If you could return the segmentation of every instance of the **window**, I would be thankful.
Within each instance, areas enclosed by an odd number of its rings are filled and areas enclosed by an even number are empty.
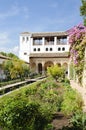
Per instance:
[[[22,41],[24,42],[25,41],[25,37],[22,37]]]
[[[40,51],[40,48],[38,48],[38,51]]]
[[[34,51],[36,51],[36,48],[34,48]]]
[[[59,46],[58,51],[61,51],[61,48]]]
[[[64,48],[63,46],[62,51],[65,51],[65,47]]]
[[[30,38],[26,37],[26,41],[30,40],[28,39]]]
[[[24,55],[27,55],[26,51],[25,53],[24,51]]]
[[[52,48],[50,48],[50,51],[52,51]]]
[[[46,48],[46,51],[48,51],[48,48]]]

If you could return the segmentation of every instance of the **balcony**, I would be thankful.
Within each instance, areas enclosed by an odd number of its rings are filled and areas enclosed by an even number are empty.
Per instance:
[[[45,37],[45,45],[54,45],[54,37]]]
[[[46,41],[45,40],[45,45],[54,45],[54,41],[48,41],[50,42]]]
[[[67,45],[67,38],[60,38],[58,39],[57,37],[57,41],[56,44],[59,45]]]
[[[42,38],[34,38],[33,41],[33,45],[37,45],[35,46],[39,45],[42,45]]]

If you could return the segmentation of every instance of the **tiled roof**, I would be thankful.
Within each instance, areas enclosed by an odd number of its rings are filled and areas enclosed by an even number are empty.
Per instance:
[[[67,36],[67,33],[65,32],[44,32],[40,33],[32,33],[32,37],[42,37],[45,36],[43,37],[52,36]]]
[[[11,59],[11,58],[4,56],[0,54],[0,58],[3,59]]]
[[[65,52],[63,53],[32,53],[30,54],[30,58],[59,58],[62,57],[60,58],[65,57],[69,57],[69,53]]]
[[[20,34],[32,34],[29,32],[23,32]]]
[[[32,36],[30,37],[41,37],[54,36],[67,36],[68,35],[67,32],[39,32],[35,33],[37,32],[33,33],[27,32],[22,32],[21,35],[28,35],[28,34]]]

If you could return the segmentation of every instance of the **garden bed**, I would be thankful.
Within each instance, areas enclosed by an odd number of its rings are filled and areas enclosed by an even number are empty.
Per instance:
[[[27,86],[25,86],[17,91],[12,92],[12,93],[5,96],[0,99],[0,125],[6,129],[8,130],[10,129],[14,130],[16,129],[21,130],[25,129],[26,130],[60,130],[58,129],[65,130],[82,130],[80,129],[71,129],[69,124],[70,118],[73,114],[79,110],[81,111],[82,109],[82,100],[79,94],[71,88],[69,83],[66,79],[66,82],[62,83],[58,83],[52,78],[48,78],[41,81],[38,81],[34,83]],[[10,120],[10,125],[9,123]]]

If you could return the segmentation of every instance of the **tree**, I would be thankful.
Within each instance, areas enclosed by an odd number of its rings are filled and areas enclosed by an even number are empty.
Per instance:
[[[7,53],[3,52],[0,52],[1,55],[6,56],[7,56]]]
[[[7,60],[9,61],[4,61],[2,65],[3,67],[4,72],[8,81],[9,80],[11,79],[10,70],[13,66],[13,64],[11,60]]]
[[[16,57],[16,55],[12,53],[8,53],[7,56],[14,59],[19,59],[17,55]]]
[[[17,55],[16,57],[16,55],[12,53],[0,52],[1,55],[12,58],[13,59],[19,59]]]
[[[30,71],[29,66],[22,61],[23,60],[15,59],[11,59],[13,60],[5,61],[3,64],[3,68],[5,73],[7,77],[7,79],[12,79],[21,78],[21,79],[25,77],[28,77],[28,75]]]
[[[21,78],[28,76],[29,70],[28,64],[27,66],[22,60],[13,60],[13,66],[10,70],[11,78],[17,78],[15,77],[23,79]]]
[[[80,12],[84,19],[84,24],[86,27],[86,0],[81,0],[82,2],[82,6],[80,8]]]

